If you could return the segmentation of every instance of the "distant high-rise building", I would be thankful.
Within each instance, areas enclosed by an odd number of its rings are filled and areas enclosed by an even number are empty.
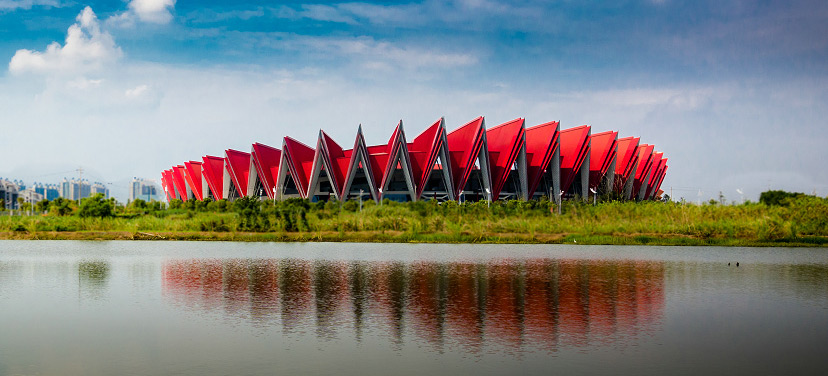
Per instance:
[[[109,190],[104,183],[98,182],[96,182],[91,185],[90,191],[92,193],[89,195],[102,194],[103,194],[105,198],[109,198]]]
[[[35,192],[43,196],[45,199],[50,201],[56,198],[61,196],[60,186],[55,184],[50,184],[34,183],[33,186]]]
[[[19,196],[19,190],[16,184],[10,181],[0,178],[0,199],[3,199],[5,204],[4,205],[6,210],[14,210],[18,209],[18,204],[17,199]]]
[[[44,196],[33,189],[34,187],[19,191],[19,197],[23,198],[24,202],[35,204],[43,200]]]
[[[155,181],[153,180],[134,177],[129,192],[129,202],[139,198],[146,201],[161,200],[160,192]]]
[[[79,181],[75,179],[68,180],[64,178],[63,182],[61,184],[61,197],[73,200],[77,200],[89,197],[92,191],[92,187],[89,182],[85,180]],[[105,196],[108,196],[108,189],[104,188],[102,189],[106,190]]]

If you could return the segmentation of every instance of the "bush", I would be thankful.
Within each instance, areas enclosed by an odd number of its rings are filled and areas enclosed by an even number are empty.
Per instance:
[[[261,208],[261,203],[258,198],[250,197],[244,197],[236,200],[233,204],[234,209],[239,215],[238,230],[245,231],[265,231],[269,229],[270,225],[267,215],[263,215]]]
[[[72,212],[73,208],[74,201],[66,199],[62,197],[57,197],[49,203],[49,207],[50,213],[56,215],[60,216],[64,216]]]
[[[778,206],[788,206],[791,199],[793,199],[806,196],[802,193],[796,193],[788,192],[780,190],[773,190],[769,191],[761,192],[759,201],[764,204],[769,206],[773,205]]]
[[[181,209],[183,206],[183,202],[179,199],[172,199],[171,201],[170,199],[169,205],[170,209]]]
[[[81,201],[81,205],[79,209],[79,217],[96,217],[100,218],[105,217],[110,217],[114,215],[114,203],[110,200],[105,200],[103,194],[98,193]]]

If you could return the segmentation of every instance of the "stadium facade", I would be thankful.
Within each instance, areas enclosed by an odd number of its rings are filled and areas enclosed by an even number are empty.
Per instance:
[[[652,145],[641,143],[638,137],[619,138],[617,132],[610,131],[593,134],[589,125],[560,130],[560,122],[555,121],[527,127],[522,117],[487,129],[484,117],[479,117],[449,132],[442,117],[409,141],[400,120],[386,144],[367,145],[360,125],[350,148],[345,149],[321,129],[315,146],[309,146],[290,137],[284,137],[280,148],[254,142],[249,152],[227,149],[222,156],[207,156],[178,165],[162,172],[162,186],[168,200],[233,199],[244,196],[275,200],[297,197],[315,200],[346,200],[360,197],[379,201],[386,198],[397,201],[436,200],[464,201],[551,198],[558,202],[562,199],[585,198],[605,194],[624,200],[650,200],[659,198],[663,192],[660,188],[667,170],[667,158]]]

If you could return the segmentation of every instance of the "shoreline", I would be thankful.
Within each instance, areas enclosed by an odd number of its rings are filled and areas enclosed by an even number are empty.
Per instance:
[[[494,233],[479,234],[465,233],[416,233],[397,231],[362,231],[340,232],[329,231],[307,232],[198,232],[176,231],[140,232],[118,231],[2,231],[0,235],[0,240],[71,240],[94,241],[128,240],[145,241],[224,241],[247,242],[340,242],[363,243],[432,243],[455,244],[570,244],[593,245],[688,246],[765,247],[828,247],[828,237],[802,237],[794,239],[767,240],[732,238],[704,238],[681,234],[645,234],[641,233],[604,235],[560,234]]]

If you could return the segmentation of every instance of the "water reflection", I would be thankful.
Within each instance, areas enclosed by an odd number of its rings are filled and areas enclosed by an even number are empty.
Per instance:
[[[110,266],[108,262],[95,260],[97,261],[82,261],[78,263],[78,277],[79,291],[83,292],[85,297],[93,299],[99,299],[103,297],[110,275]]]
[[[398,348],[408,341],[427,345],[440,352],[446,346],[457,345],[469,352],[475,353],[490,345],[509,352],[531,347],[554,351],[561,346],[570,347],[610,344],[624,338],[650,332],[660,324],[664,308],[664,263],[659,261],[598,261],[541,259],[519,260],[501,260],[479,263],[333,261],[288,259],[168,260],[162,266],[164,295],[189,309],[216,311],[232,319],[248,318],[259,325],[280,325],[285,333],[310,331],[323,340],[338,338],[344,331],[361,341],[366,330],[382,332]]]

